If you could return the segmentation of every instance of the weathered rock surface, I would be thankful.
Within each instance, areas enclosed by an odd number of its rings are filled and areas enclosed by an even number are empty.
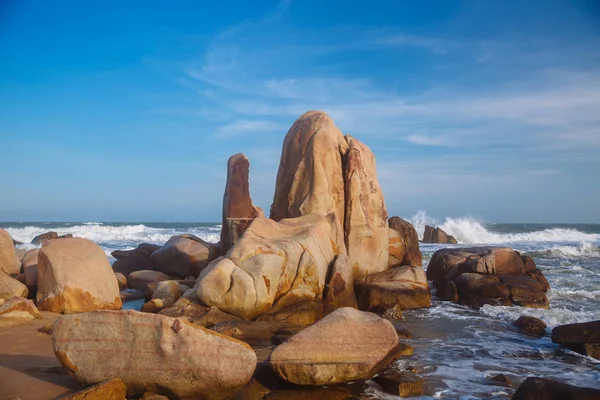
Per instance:
[[[169,280],[171,278],[169,276],[159,271],[144,270],[133,272],[127,276],[128,284],[131,289],[141,290],[145,290],[147,286],[153,283],[157,283],[163,281]]]
[[[570,385],[549,379],[529,377],[521,384],[513,396],[511,400],[600,400],[600,390],[596,389],[579,387]]]
[[[476,247],[472,248],[447,248],[436,251],[431,258],[427,271],[427,278],[433,282],[441,298],[458,302],[476,307],[486,304],[495,305],[515,305],[534,308],[547,308],[549,304],[546,294],[549,286],[541,271],[536,268],[535,264],[531,258],[522,257],[519,253],[510,248],[500,247]],[[451,293],[454,285],[457,293]]]
[[[161,248],[160,245],[145,243],[140,243],[136,248],[128,250],[114,250],[111,254],[115,259],[119,260],[128,257],[145,257],[149,258],[153,252]]]
[[[19,274],[20,268],[20,263],[17,256],[15,251],[15,247],[12,239],[9,233],[5,229],[0,228],[0,271],[12,276]]]
[[[59,240],[51,240],[46,242],[40,251],[38,261],[38,282],[37,303],[39,310],[67,313],[85,312],[103,309],[120,309],[122,305],[119,294],[118,283],[104,251],[91,241],[80,238],[67,238]]]
[[[158,312],[164,308],[173,306],[178,299],[183,293],[181,289],[182,288],[178,281],[171,280],[157,282],[156,288],[153,293],[150,301],[148,305],[145,304],[141,311],[150,312]]]
[[[26,299],[21,297],[14,297],[11,299],[7,299],[4,303],[0,305],[0,326],[5,325],[3,324],[8,321],[8,325],[14,325],[37,319],[44,318],[42,316],[32,301]]]
[[[400,237],[399,233],[395,230],[388,227],[389,256],[388,263],[388,267],[391,268],[401,266],[403,261],[406,254],[406,246],[403,238]]]
[[[56,321],[53,330],[53,343],[56,356],[80,384],[93,384],[120,377],[126,384],[128,396],[140,395],[148,391],[181,398],[208,399],[226,399],[231,397],[249,381],[256,366],[256,353],[244,343],[184,321],[157,314],[149,314],[132,311],[111,312],[102,311],[62,317]]]
[[[358,305],[354,290],[354,272],[349,257],[345,255],[341,254],[335,260],[324,295],[323,306],[324,313],[328,314],[339,308],[346,307],[358,308]]]
[[[517,320],[513,322],[513,325],[518,328],[519,331],[529,336],[536,337],[540,337],[544,335],[547,326],[541,319],[533,317],[525,316],[520,316]]]
[[[0,272],[0,299],[8,300],[14,297],[27,297],[28,293],[27,286],[23,284],[9,275],[1,271]]]
[[[331,215],[331,231],[336,245],[335,254],[346,254],[344,235],[345,195],[342,160],[348,149],[348,145],[341,132],[327,114],[319,111],[309,111],[298,118],[285,136],[276,183],[273,203],[271,207],[270,217],[276,221],[287,218],[294,218],[314,213],[322,216]]]
[[[551,337],[553,342],[581,354],[600,359],[600,320],[589,322],[563,325],[555,327],[552,331]]]
[[[421,396],[424,394],[423,387],[424,380],[419,376],[410,372],[400,372],[391,370],[387,370],[372,379],[378,384],[388,393],[393,395],[402,397]]]
[[[112,265],[113,271],[116,273],[120,273],[126,276],[134,272],[144,270],[155,270],[156,268],[153,260],[149,256],[139,255],[130,255],[132,256],[123,257],[116,260]]]
[[[387,220],[388,216],[382,191],[378,182],[374,155],[368,147],[356,139],[346,135],[348,146],[344,173],[346,198],[345,201],[345,237],[347,253],[353,267],[354,277],[359,279],[370,274],[380,272],[388,268],[389,254],[389,244]]]
[[[411,223],[396,216],[389,218],[388,224],[390,228],[397,232],[404,242],[405,246],[405,254],[403,259],[399,265],[408,265],[422,267],[422,254],[419,248],[419,241],[417,232]]]
[[[155,264],[155,269],[169,275],[184,278],[191,276],[197,277],[200,273],[210,262],[218,257],[220,253],[220,249],[218,245],[211,244],[191,235],[182,235],[173,237],[159,249],[152,253],[151,258]]]
[[[304,329],[304,326],[286,322],[264,321],[231,320],[229,321],[224,321],[214,324],[210,329],[214,331],[234,338],[240,340],[253,346],[269,346],[274,343],[277,339],[284,337],[286,339]]]
[[[263,211],[252,203],[249,187],[249,160],[245,155],[240,153],[230,157],[228,161],[227,180],[223,199],[222,222],[222,227],[220,241],[221,255],[225,255],[230,248],[236,243],[250,225],[253,220],[258,217],[264,217]]]
[[[35,293],[37,291],[38,277],[38,261],[40,249],[38,248],[27,251],[24,256],[21,263],[23,272],[25,276],[25,283],[31,293]]]
[[[402,314],[397,311],[408,309],[430,307],[431,301],[426,275],[421,267],[407,266],[402,266],[378,273],[367,276],[365,280],[356,282],[355,286],[355,290],[358,301],[359,309],[378,313],[387,317],[393,318],[395,313],[398,317]]]
[[[124,382],[120,378],[116,378],[86,388],[73,395],[64,398],[61,400],[125,400],[126,396],[127,388]]]
[[[277,375],[289,382],[301,385],[317,386],[354,381],[369,378],[377,372],[382,362],[399,345],[397,333],[391,323],[371,313],[366,313],[347,307],[338,309],[311,326],[294,335],[274,350],[270,358],[270,365]]]
[[[452,235],[448,235],[445,231],[438,227],[436,228],[426,224],[425,228],[422,242],[425,243],[451,244],[457,244],[457,240]]]
[[[120,292],[121,291],[122,291],[129,288],[127,277],[121,273],[115,272],[115,276],[117,280]]]
[[[259,321],[285,322],[300,325],[310,325],[322,318],[324,314],[323,309],[323,303],[316,301],[302,301],[283,308],[275,312],[267,313],[260,315],[255,321]]]
[[[321,301],[328,269],[335,256],[335,243],[328,220],[314,213],[302,217],[282,220],[278,222],[264,218],[255,219],[242,237],[228,253],[226,258],[222,257],[212,262],[200,275],[197,282],[197,294],[202,303],[246,319],[253,318],[272,309],[274,311],[300,301]]]

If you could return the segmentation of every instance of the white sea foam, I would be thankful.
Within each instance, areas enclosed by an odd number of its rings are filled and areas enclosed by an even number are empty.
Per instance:
[[[600,234],[585,233],[574,229],[560,228],[551,228],[538,231],[519,233],[498,233],[488,230],[480,221],[473,217],[461,217],[457,218],[447,217],[444,222],[440,224],[430,217],[424,211],[420,211],[409,219],[414,226],[421,238],[426,225],[438,226],[457,239],[459,243],[468,244],[492,244],[518,242],[584,242],[588,243],[600,241]]]
[[[597,246],[589,242],[585,242],[578,246],[561,246],[553,247],[540,251],[541,255],[545,256],[558,257],[580,258],[593,257],[600,257],[600,247]]]
[[[587,322],[600,319],[600,310],[594,311],[574,311],[563,308],[535,309],[520,307],[510,307],[485,305],[480,308],[481,313],[492,317],[506,320],[508,322],[513,322],[521,316],[529,316],[538,318],[542,320],[551,328],[560,325],[583,322]]]

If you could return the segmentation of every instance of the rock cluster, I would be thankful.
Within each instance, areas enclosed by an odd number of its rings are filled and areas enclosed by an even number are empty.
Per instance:
[[[445,231],[438,227],[435,228],[427,224],[424,229],[423,239],[422,242],[425,243],[451,244],[457,244],[457,240],[452,235],[448,235]]]
[[[537,269],[533,260],[528,256],[523,256],[510,248],[494,247],[440,249],[433,254],[427,270],[427,280],[432,280],[440,298],[477,307],[487,304],[494,305],[515,305],[534,308],[547,308],[549,305],[546,293],[550,287],[542,272]]]

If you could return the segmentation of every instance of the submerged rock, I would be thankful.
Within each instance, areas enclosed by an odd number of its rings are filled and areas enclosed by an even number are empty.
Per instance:
[[[563,325],[555,327],[552,331],[551,337],[553,342],[558,344],[571,350],[600,360],[600,320],[589,322]]]
[[[529,336],[536,337],[540,337],[544,335],[546,330],[547,325],[540,319],[538,318],[526,316],[522,316],[512,323],[520,330],[519,331]]]
[[[294,335],[274,350],[270,358],[270,365],[277,375],[289,382],[300,385],[316,386],[329,385],[370,378],[382,367],[382,363],[399,345],[398,337],[394,328],[390,322],[372,314],[346,307],[338,309],[311,326]]]
[[[231,397],[249,381],[256,366],[256,356],[253,350],[244,343],[179,319],[156,314],[149,314],[132,311],[102,311],[61,317],[54,323],[53,342],[55,354],[61,363],[78,382],[85,385],[93,384],[120,377],[127,386],[128,397],[142,394],[148,391],[181,398],[208,399],[226,399]]]
[[[511,400],[600,400],[600,390],[596,389],[579,387],[570,385],[549,379],[529,377],[521,384],[513,396]]]
[[[64,313],[84,312],[105,309],[113,310],[120,309],[122,304],[119,294],[118,282],[103,250],[91,241],[80,238],[66,238],[59,240],[51,240],[45,243],[39,254],[38,269],[38,282],[37,303],[40,310]]]

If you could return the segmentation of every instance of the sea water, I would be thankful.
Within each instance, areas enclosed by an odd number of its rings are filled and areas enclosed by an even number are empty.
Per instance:
[[[472,218],[448,218],[440,223],[432,220],[422,212],[410,219],[421,235],[426,224],[439,226],[458,240],[458,245],[421,244],[425,270],[433,252],[440,248],[479,245],[494,245],[509,246],[532,256],[552,286],[549,292],[550,308],[545,310],[516,307],[499,307],[485,306],[477,310],[451,303],[434,300],[430,309],[404,311],[404,324],[415,337],[409,342],[414,348],[414,356],[397,362],[395,367],[399,369],[410,368],[424,378],[428,395],[421,398],[459,399],[508,399],[515,389],[490,382],[489,378],[500,373],[507,375],[516,385],[529,376],[549,377],[575,385],[600,388],[600,361],[560,348],[551,342],[549,334],[540,339],[530,338],[517,332],[509,325],[520,316],[527,315],[542,319],[548,326],[548,332],[557,325],[600,320],[600,224],[484,224]],[[88,222],[84,223],[0,223],[17,241],[28,243],[37,235],[49,231],[90,239],[102,247],[112,262],[111,251],[136,247],[140,242],[163,244],[173,235],[190,233],[210,242],[218,242],[221,226],[217,223],[121,223]],[[382,393],[375,383],[371,383],[367,393],[371,398],[395,398]],[[34,248],[29,244],[23,244],[22,248]]]

